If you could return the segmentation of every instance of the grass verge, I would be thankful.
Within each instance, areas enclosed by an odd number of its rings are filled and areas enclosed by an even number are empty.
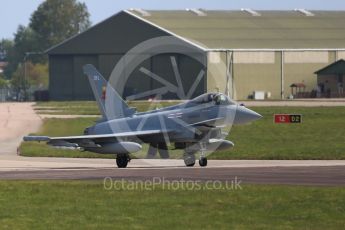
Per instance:
[[[180,189],[169,190],[163,189],[162,184],[154,186],[151,190],[119,190],[113,189],[105,190],[102,181],[0,181],[0,223],[1,229],[139,229],[344,229],[345,223],[345,190],[341,188],[291,186],[243,185],[241,190],[202,190],[198,191]],[[128,186],[129,182],[125,182],[124,187]]]
[[[264,116],[262,119],[248,125],[232,127],[230,134],[227,138],[235,143],[235,147],[231,150],[219,152],[212,154],[209,158],[216,159],[303,159],[345,159],[345,107],[314,107],[310,108],[292,107],[257,107],[252,108]],[[78,118],[74,119],[46,119],[38,135],[62,136],[71,135],[79,135],[83,133],[84,128],[93,124],[96,118]],[[43,143],[22,143],[20,148],[22,155],[29,156],[50,156],[73,157],[92,157],[109,158],[114,156],[68,150],[54,149],[47,146]],[[299,124],[273,124],[273,116],[276,113],[295,113],[303,115],[303,123]],[[133,156],[144,156],[148,146],[143,145],[143,151]],[[181,154],[177,151],[172,151],[173,155]]]
[[[95,101],[71,101],[67,102],[61,101],[62,102],[57,101],[54,101],[50,102],[37,102],[34,107],[37,113],[42,114],[46,114],[67,115],[100,115],[97,105]]]
[[[49,102],[37,102],[34,107],[37,113],[42,114],[68,115],[100,115],[99,110],[95,101],[67,101],[69,102],[63,101],[53,101]],[[135,107],[138,112],[147,111],[145,110],[159,108],[171,105],[177,104],[179,102],[175,101],[152,102],[142,101],[131,101],[127,103],[131,107]]]
[[[233,127],[227,139],[232,140],[235,144],[234,150],[226,151],[212,154],[212,158],[221,159],[294,159],[298,160],[307,159],[345,159],[345,124],[344,120],[345,114],[345,107],[314,107],[310,108],[304,107],[256,107],[252,109],[263,115],[263,118],[251,124],[242,126],[237,126]],[[273,124],[273,115],[278,113],[297,114],[302,114],[302,124]]]

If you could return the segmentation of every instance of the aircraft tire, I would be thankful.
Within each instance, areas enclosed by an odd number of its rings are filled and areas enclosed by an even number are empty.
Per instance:
[[[116,163],[119,169],[120,168],[126,168],[128,164],[129,160],[129,156],[126,154],[118,154],[116,158]]]
[[[207,158],[205,157],[201,157],[199,161],[199,165],[202,167],[208,166],[207,165]]]
[[[195,155],[193,154],[185,154],[184,157],[184,162],[187,167],[193,167],[195,164]]]

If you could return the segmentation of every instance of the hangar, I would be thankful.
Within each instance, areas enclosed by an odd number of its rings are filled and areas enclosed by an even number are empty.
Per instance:
[[[170,36],[198,50],[201,62],[198,62],[187,56],[172,52],[163,52],[159,55],[149,56],[135,69],[129,73],[123,96],[143,93],[148,90],[159,88],[164,82],[158,80],[151,76],[158,76],[175,85],[177,69],[184,87],[189,89],[200,75],[200,70],[203,69],[203,78],[196,87],[193,96],[206,92],[215,91],[227,92],[234,99],[248,99],[260,93],[266,98],[275,99],[283,99],[291,95],[290,85],[301,84],[305,85],[305,96],[317,89],[317,77],[313,73],[341,59],[345,59],[345,11],[309,11],[302,9],[297,9],[289,11],[256,11],[249,9],[242,9],[238,11],[213,11],[198,9],[193,9],[166,11],[148,11],[140,9],[123,10],[85,31],[47,50],[49,56],[50,96],[51,100],[82,100],[93,99],[87,80],[82,71],[82,66],[89,63],[94,64],[105,77],[109,77],[115,67],[132,48],[150,39],[165,36]],[[161,97],[166,98],[178,98],[173,92],[167,92]]]
[[[345,76],[345,61],[342,59],[339,60],[315,72],[317,76],[318,89],[318,93],[322,96],[327,97],[344,97],[344,88],[343,84]]]

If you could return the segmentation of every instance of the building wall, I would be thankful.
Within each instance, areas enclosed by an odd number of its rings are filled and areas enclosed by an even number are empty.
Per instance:
[[[92,100],[93,98],[89,84],[86,77],[82,72],[82,66],[86,64],[93,64],[105,78],[109,78],[111,73],[123,54],[103,54],[99,55],[51,55],[49,59],[50,61],[50,97],[54,100]],[[253,91],[263,91],[271,93],[271,99],[281,99],[281,51],[271,52],[248,52],[238,51],[233,53],[233,94],[234,98],[239,100],[248,99],[253,93]],[[162,84],[154,80],[141,72],[139,67],[144,67],[152,72],[164,77],[165,79],[173,84],[177,85],[170,58],[174,55],[183,80],[184,90],[186,94],[191,87],[203,66],[197,63],[190,58],[182,55],[170,54],[164,54],[162,55],[150,58],[135,69],[127,81],[127,86],[123,95],[126,97],[135,93],[145,92],[162,86]],[[342,58],[343,53],[339,51],[323,51],[311,52],[296,51],[292,52],[284,52],[283,72],[284,84],[284,94],[285,98],[291,94],[290,84],[295,83],[304,83],[306,86],[305,92],[310,92],[317,88],[317,78],[314,72],[335,61]],[[199,95],[207,90],[207,92],[225,92],[226,84],[226,80],[229,58],[228,54],[225,52],[209,52],[207,55],[207,65],[205,68],[205,75],[202,81],[198,86],[193,96]],[[163,97],[167,99],[178,98],[173,93],[169,93]],[[230,92],[232,87],[230,81]]]
[[[234,81],[234,98],[242,100],[250,98],[253,94],[254,91],[261,91],[270,92],[272,98],[276,99],[280,98],[281,86],[281,56],[279,52],[234,52],[234,65],[233,69]]]
[[[344,59],[345,61],[345,51],[338,51],[336,52],[337,60]]]
[[[177,86],[176,80],[170,57],[175,56],[183,86],[185,95],[189,92],[200,73],[204,74],[202,80],[198,83],[194,93],[190,96],[194,97],[205,92],[225,92],[227,85],[227,74],[231,76],[229,84],[230,95],[235,99],[241,100],[250,98],[254,91],[264,91],[270,94],[272,99],[281,99],[282,95],[286,97],[290,94],[290,84],[295,83],[305,83],[308,93],[317,87],[317,78],[313,72],[339,59],[345,59],[345,51],[332,52],[328,51],[285,51],[282,57],[282,51],[219,51],[205,53],[205,63],[198,63],[192,58],[182,55],[168,53],[149,58],[142,63],[134,70],[126,81],[126,86],[122,95],[126,97],[135,94],[143,93],[163,86],[162,84],[151,78],[139,68],[143,67]],[[170,35],[167,32],[125,13],[121,12],[58,46],[49,50],[50,82],[49,87],[51,100],[92,100],[93,96],[86,77],[82,71],[82,66],[86,64],[93,64],[105,78],[109,78],[116,64],[126,65],[126,59],[122,63],[118,62],[126,52],[138,44],[151,38]],[[170,92],[162,97],[168,99],[177,98],[176,93]]]
[[[207,92],[220,92],[224,93],[226,88],[227,80],[227,56],[226,52],[208,52],[207,59],[208,57],[207,68]]]
[[[232,81],[234,92],[229,94],[235,99],[242,100],[252,97],[254,91],[264,91],[270,94],[272,99],[281,99],[282,93],[285,99],[291,94],[291,90],[290,85],[294,83],[304,83],[306,86],[305,91],[310,92],[316,89],[317,85],[317,79],[314,72],[335,61],[338,54],[338,59],[342,57],[343,52],[327,51],[238,51],[234,51],[232,59],[232,75],[233,79],[229,84],[231,92],[231,83]],[[225,92],[227,71],[230,64],[228,60],[232,51],[220,51],[218,52],[209,52],[207,56],[208,57],[207,80],[207,91],[212,92],[216,91]]]
[[[284,52],[284,84],[285,98],[291,94],[291,90],[290,85],[294,83],[304,83],[306,86],[305,91],[310,92],[317,89],[317,78],[314,72],[322,68],[335,61],[335,52],[325,51],[300,51],[298,52]]]

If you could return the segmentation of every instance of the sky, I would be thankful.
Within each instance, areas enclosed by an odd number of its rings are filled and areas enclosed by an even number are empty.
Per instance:
[[[242,8],[250,8],[256,10],[292,10],[296,8],[302,8],[310,10],[345,10],[345,0],[287,0],[283,1],[277,0],[208,0],[174,0],[170,1],[160,0],[78,0],[81,2],[85,2],[90,13],[90,18],[93,25],[122,10],[131,8],[154,9],[175,9],[196,8],[211,9],[234,10],[238,10]],[[44,0],[0,0],[1,5],[0,14],[0,39],[5,38],[12,38],[19,25],[28,25],[29,21],[31,15]]]

